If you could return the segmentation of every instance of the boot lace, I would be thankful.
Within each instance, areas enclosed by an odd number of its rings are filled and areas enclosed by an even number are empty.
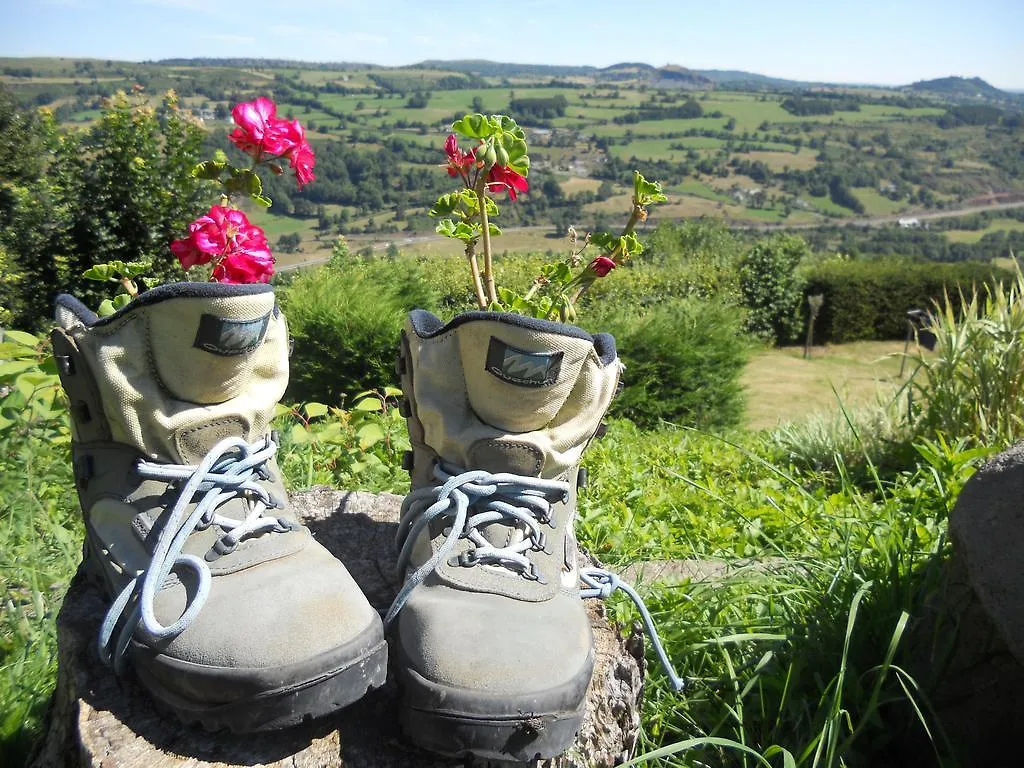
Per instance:
[[[263,514],[280,505],[257,480],[267,479],[266,464],[276,453],[277,445],[269,435],[251,444],[237,437],[226,438],[214,446],[198,465],[176,465],[139,460],[134,468],[141,478],[170,483],[185,481],[173,506],[162,517],[160,531],[148,566],[130,580],[110,606],[101,626],[98,645],[101,659],[120,673],[124,663],[125,650],[139,625],[153,640],[177,636],[192,623],[207,599],[211,583],[211,573],[207,562],[194,555],[181,553],[186,541],[193,532],[216,526],[224,532],[217,540],[208,558],[230,553],[244,538],[272,531],[283,532],[297,528],[295,522]],[[156,593],[165,585],[173,569],[190,569],[198,579],[195,593],[178,619],[168,626],[161,624],[153,611]],[[216,509],[239,496],[247,500],[248,512],[242,520],[217,514]],[[194,500],[195,508],[186,516],[186,510]]]
[[[456,561],[462,566],[499,565],[519,573],[525,578],[540,580],[540,574],[526,552],[546,550],[546,539],[540,525],[555,527],[552,504],[558,501],[568,502],[570,487],[569,482],[503,473],[492,474],[478,469],[455,474],[436,464],[433,472],[440,485],[413,490],[403,501],[396,543],[400,550],[397,566],[400,575],[408,566],[417,537],[435,518],[447,522],[445,538],[430,559],[409,576],[384,617],[385,628],[391,624],[416,588],[452,553],[459,539],[465,538],[472,544]],[[608,599],[616,590],[622,590],[636,606],[642,617],[647,635],[674,690],[682,691],[686,683],[676,672],[663,646],[649,611],[638,593],[615,574],[600,568],[580,569],[580,578],[586,588],[580,590],[580,597]],[[521,541],[500,547],[486,540],[477,528],[497,522],[523,525],[524,536]]]

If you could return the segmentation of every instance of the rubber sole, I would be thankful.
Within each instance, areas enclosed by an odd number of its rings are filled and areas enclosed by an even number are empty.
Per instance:
[[[415,745],[438,754],[454,757],[472,756],[493,760],[532,762],[561,755],[572,745],[581,727],[584,713],[583,709],[573,713],[540,715],[502,719],[495,719],[426,711],[404,706],[400,709],[400,723],[405,734]]]
[[[516,696],[448,686],[426,679],[402,661],[398,643],[393,649],[394,676],[402,692],[399,719],[405,735],[416,746],[442,755],[454,757],[474,756],[483,759],[527,762],[555,757],[565,752],[573,743],[581,727],[586,708],[586,693],[593,673],[593,655],[573,679],[557,687]]]
[[[127,649],[137,681],[157,703],[169,710],[185,724],[198,724],[208,731],[229,730],[237,734],[287,728],[329,715],[357,701],[373,689],[384,685],[388,671],[388,647],[379,618],[349,644],[350,653],[343,648],[335,651],[332,665],[327,663],[327,656],[309,660],[295,682],[213,705],[183,695],[168,688],[161,675],[179,676],[179,681],[186,682],[188,677],[187,664],[175,659],[169,659],[133,639]],[[90,551],[88,536],[83,547],[83,564],[87,578],[108,596],[113,590],[96,555]],[[229,675],[233,670],[226,669],[218,673]],[[210,673],[210,668],[194,667]]]
[[[160,685],[146,673],[145,665],[135,664],[136,677],[149,694],[186,724],[198,724],[208,731],[229,730],[235,733],[246,733],[287,728],[329,715],[357,701],[373,689],[383,685],[387,675],[387,645],[383,640],[364,656],[341,668],[329,671],[316,678],[212,707],[188,700]]]

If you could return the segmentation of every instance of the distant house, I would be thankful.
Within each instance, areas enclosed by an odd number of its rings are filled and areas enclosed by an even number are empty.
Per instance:
[[[899,226],[902,228],[909,229],[918,228],[921,226],[920,221],[916,218],[900,218],[898,221]]]
[[[208,109],[192,109],[193,115],[202,121],[211,121],[216,119],[215,110],[207,108]]]
[[[897,191],[896,185],[890,182],[879,183],[879,192],[882,194],[886,194],[893,193]]]

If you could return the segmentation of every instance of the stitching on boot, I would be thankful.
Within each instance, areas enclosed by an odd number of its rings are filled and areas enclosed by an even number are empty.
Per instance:
[[[190,436],[213,427],[218,427],[233,424],[237,425],[240,430],[240,434],[244,439],[247,429],[247,425],[243,420],[237,417],[228,417],[186,429],[180,430],[176,433],[174,438],[176,451],[181,456],[187,452],[191,454],[198,453],[206,453],[199,448],[189,443],[188,440]]]

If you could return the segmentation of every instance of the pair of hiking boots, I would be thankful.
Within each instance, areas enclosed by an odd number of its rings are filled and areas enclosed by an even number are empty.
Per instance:
[[[85,563],[112,601],[99,633],[100,654],[119,671],[129,660],[144,688],[186,721],[241,732],[284,727],[339,710],[385,682],[390,638],[391,663],[402,690],[402,727],[415,744],[442,754],[525,760],[558,755],[571,744],[580,724],[593,665],[592,635],[582,602],[573,524],[581,454],[598,429],[620,378],[614,340],[569,326],[498,313],[469,312],[446,324],[424,310],[411,313],[402,336],[398,365],[410,438],[412,491],[402,504],[398,565],[405,584],[382,622],[347,571],[290,513],[268,426],[288,381],[287,326],[269,286],[180,283],[152,289],[112,316],[99,318],[74,297],[60,296],[52,343],[72,413],[74,475],[86,523]]]

